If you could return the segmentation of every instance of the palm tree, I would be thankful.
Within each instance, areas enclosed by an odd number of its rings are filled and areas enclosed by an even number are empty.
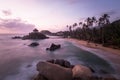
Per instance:
[[[77,23],[74,23],[73,26],[74,29],[77,25]]]
[[[84,23],[83,22],[82,28],[82,32],[83,36],[82,34],[83,38],[83,39],[87,40],[87,36],[88,34],[87,33],[88,29],[88,25]]]
[[[75,29],[74,29],[77,25],[77,23],[74,23],[72,26],[73,30],[72,31],[72,37],[76,37],[77,36],[76,33]]]
[[[103,46],[105,42],[104,31],[104,27],[106,24],[110,24],[109,18],[111,17],[107,14],[103,14],[99,19],[100,32],[101,34],[102,44]]]
[[[89,16],[86,20],[88,26],[91,26],[92,24],[92,20]]]
[[[81,23],[83,22],[79,22],[79,25],[83,24]]]
[[[79,25],[82,29],[82,24],[84,23],[80,22],[79,21]]]
[[[104,20],[104,21],[105,24],[109,24],[110,23],[109,18],[111,17],[107,14],[103,14],[102,17]]]
[[[92,31],[93,24],[97,22],[96,18],[94,17],[90,18],[89,16],[86,20],[88,28],[87,30],[88,34],[88,44],[92,39],[93,41],[93,29]],[[91,28],[90,29],[90,27],[91,27]]]
[[[98,22],[96,18],[97,17],[93,17],[91,18],[93,23],[97,23]]]
[[[96,42],[95,41],[96,35],[95,37],[96,33],[96,29],[95,26],[92,30],[92,32],[91,37],[94,43]],[[91,19],[92,19],[92,23],[91,23],[93,27],[94,25],[93,26],[94,22],[96,24],[98,22],[96,18],[96,17],[93,16]],[[96,45],[97,44],[95,44],[95,45]]]

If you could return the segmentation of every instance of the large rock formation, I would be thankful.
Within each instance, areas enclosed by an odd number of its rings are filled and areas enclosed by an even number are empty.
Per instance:
[[[29,33],[29,35],[22,36],[24,37],[22,38],[23,40],[28,39],[45,39],[49,37],[47,37],[43,34],[41,33],[36,29],[34,29],[33,32]]]
[[[43,76],[49,80],[72,80],[72,70],[69,68],[65,68],[58,65],[47,62],[39,62],[37,65],[37,70],[39,71],[39,75],[42,74],[40,75],[45,75]]]
[[[81,65],[76,65],[72,66],[70,63],[70,62],[67,61],[62,59],[55,59],[57,60],[51,59],[53,60],[48,60],[45,62],[39,62],[37,65],[37,70],[39,73],[35,78],[34,80],[118,80],[111,75],[105,74],[107,75],[109,76],[97,76],[92,74],[94,74],[89,67],[88,67]]]
[[[51,48],[46,48],[46,50],[54,51],[55,50],[61,48],[61,45],[60,44],[56,45],[57,44],[52,43],[50,47]]]
[[[82,65],[75,65],[73,69],[72,70],[73,74],[73,78],[79,78],[83,80],[89,80],[90,77],[92,77],[92,70],[91,72],[90,68],[87,67]]]

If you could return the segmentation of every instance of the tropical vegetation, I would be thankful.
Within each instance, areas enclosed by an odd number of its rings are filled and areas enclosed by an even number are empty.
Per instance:
[[[114,46],[114,48],[120,48],[120,20],[117,20],[111,23],[109,19],[111,17],[107,14],[103,14],[102,16],[97,19],[96,17],[88,17],[88,18],[83,21],[85,22],[74,23],[73,25],[69,25],[65,26],[68,28],[68,31],[64,31],[64,37],[69,37],[78,39],[82,40],[86,40],[89,44],[91,42],[102,44],[104,46]]]

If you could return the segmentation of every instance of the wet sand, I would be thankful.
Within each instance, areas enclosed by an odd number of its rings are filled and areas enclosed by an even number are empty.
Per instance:
[[[72,42],[72,43],[77,45],[77,46],[81,48],[89,51],[97,55],[105,60],[109,62],[116,71],[115,77],[116,75],[120,80],[120,50],[119,49],[115,49],[107,47],[103,47],[101,44],[89,43],[88,45],[87,41],[79,40],[70,38],[65,40],[69,41]]]

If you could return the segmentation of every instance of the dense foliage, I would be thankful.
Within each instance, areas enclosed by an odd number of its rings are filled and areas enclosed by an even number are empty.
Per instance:
[[[120,48],[120,20],[115,21],[111,23],[110,24],[109,17],[111,17],[107,14],[105,14],[102,16],[97,20],[95,17],[89,18],[89,17],[87,18],[85,23],[81,22],[79,24],[75,23],[71,26],[68,26],[67,24],[67,26],[69,30],[70,31],[65,31],[64,34],[65,37],[69,37],[67,36],[74,38],[82,40],[85,40],[89,42],[87,43],[91,42],[103,44],[103,46],[110,46],[110,45],[115,47],[116,46]],[[92,24],[97,24],[95,25]]]

